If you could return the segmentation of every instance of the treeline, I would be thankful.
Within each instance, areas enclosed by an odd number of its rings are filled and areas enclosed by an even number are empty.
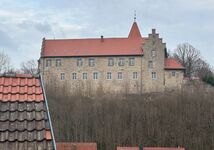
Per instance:
[[[0,74],[20,74],[20,73],[36,75],[38,74],[38,64],[37,60],[33,59],[28,60],[24,61],[20,64],[20,68],[14,68],[11,62],[11,58],[5,53],[3,52],[5,51],[0,51]]]
[[[124,96],[122,95],[107,96],[105,95],[97,97],[73,96],[69,96],[69,88],[60,88],[46,87],[47,91],[48,99],[55,135],[57,141],[82,142],[97,142],[98,146],[98,150],[115,150],[117,146],[155,146],[174,147],[181,146],[186,148],[186,150],[214,150],[214,93],[212,88],[208,89],[205,89],[200,86],[194,88],[188,88],[176,92],[157,94],[149,94]]]

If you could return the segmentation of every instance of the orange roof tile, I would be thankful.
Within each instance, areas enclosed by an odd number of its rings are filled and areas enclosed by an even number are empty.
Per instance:
[[[97,144],[95,143],[80,143],[64,142],[59,142],[55,143],[57,144],[57,150],[97,150]]]
[[[47,140],[51,140],[52,139],[51,135],[51,131],[50,130],[46,130],[46,135],[45,135]]]
[[[166,58],[165,61],[165,69],[186,69],[174,58]]]
[[[42,101],[44,100],[42,90],[38,78],[27,76],[26,77],[18,75],[19,76],[13,77],[8,77],[4,76],[0,77],[0,101]]]
[[[139,147],[117,147],[117,150],[139,150]]]
[[[66,39],[48,40],[44,40],[43,43],[41,57],[66,56],[104,56],[109,55],[107,56],[116,55],[142,55],[143,51],[141,47],[145,40],[145,38],[142,38],[136,22],[134,22],[130,32],[128,38],[103,38],[103,40],[100,39],[102,38],[80,39]]]
[[[181,148],[179,147],[175,148],[165,147],[143,147],[143,150],[185,150],[185,148]]]
[[[179,148],[181,147],[175,148],[171,147],[173,148],[167,147],[143,147],[143,150],[186,150],[183,148]],[[117,150],[140,150],[139,147],[117,147]]]

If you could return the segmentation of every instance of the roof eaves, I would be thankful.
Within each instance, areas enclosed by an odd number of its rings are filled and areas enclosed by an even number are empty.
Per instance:
[[[163,68],[166,70],[185,70],[187,68],[181,67],[183,68],[178,68],[168,67]]]
[[[125,56],[142,56],[145,54],[143,53],[141,54],[124,54],[120,55],[122,54],[115,55],[117,54],[111,55],[82,55],[68,56],[42,56],[39,58],[54,58],[59,57],[63,58],[74,57],[115,57],[122,56],[120,57]]]

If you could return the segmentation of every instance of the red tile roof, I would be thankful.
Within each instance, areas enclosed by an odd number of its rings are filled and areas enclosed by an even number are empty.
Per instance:
[[[57,150],[97,150],[97,144],[95,143],[80,143],[64,142],[59,142],[55,143],[57,144]]]
[[[36,78],[30,75],[15,75],[13,76],[0,76],[0,149],[4,150],[5,149],[19,149],[23,150],[32,149],[32,150],[37,149],[42,149],[53,150],[53,144],[48,116],[47,115],[47,109],[45,103],[43,92],[40,83],[39,78]]]
[[[139,150],[139,147],[117,147],[117,150]]]
[[[15,77],[0,77],[0,100],[3,101],[38,101],[36,102],[42,101],[44,100],[42,90],[38,78],[35,78],[31,76],[25,77],[18,75]]]
[[[143,150],[186,150],[183,148],[179,148],[181,147],[176,148],[164,147],[143,147]],[[139,147],[117,147],[117,150],[140,150]]]
[[[64,56],[104,56],[109,55],[107,56],[114,55],[142,55],[143,51],[141,47],[144,42],[145,38],[142,38],[136,22],[134,22],[130,32],[128,38],[103,38],[103,40],[100,39],[102,38],[86,39],[67,39],[47,40],[43,40],[41,57]]]
[[[179,148],[181,147],[176,148],[164,147],[143,147],[143,150],[185,150],[185,148]]]
[[[174,58],[166,58],[165,61],[165,69],[186,69]]]

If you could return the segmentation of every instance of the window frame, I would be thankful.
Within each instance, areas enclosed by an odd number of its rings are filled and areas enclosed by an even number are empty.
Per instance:
[[[172,77],[176,77],[176,71],[172,71],[171,74]]]
[[[114,66],[114,58],[108,58],[108,66]],[[111,62],[112,62],[112,63],[111,64]]]
[[[60,78],[63,82],[65,79],[65,73],[60,73]]]
[[[134,57],[130,57],[129,60],[129,66],[135,66],[135,58]]]
[[[138,72],[133,72],[133,78],[134,80],[138,79]]]
[[[61,60],[62,59],[58,58],[57,57],[55,65],[56,67],[60,67],[61,65]]]
[[[77,80],[77,73],[72,73],[72,80]]]
[[[125,58],[124,57],[120,57],[118,62],[118,66],[125,66]]]
[[[156,80],[157,78],[157,74],[154,70],[152,73],[151,71],[151,76],[152,80]]]
[[[89,58],[88,61],[88,66],[90,67],[94,67],[95,65],[95,59],[93,58]]]
[[[118,72],[117,75],[117,79],[119,80],[123,80],[123,73],[122,72]]]
[[[82,67],[83,66],[83,62],[82,58],[77,58],[77,67]]]
[[[112,78],[112,72],[107,72],[106,80],[107,78],[107,80],[111,80]],[[109,77],[110,77],[110,78],[109,79]]]
[[[52,60],[50,59],[46,59],[46,65],[44,66],[49,67],[51,67],[52,63]]]
[[[149,62],[148,60],[148,68],[151,69],[154,67],[153,63],[154,62],[150,60]]]
[[[94,80],[98,80],[98,72],[93,72],[93,78]],[[95,79],[95,77],[96,77],[96,78]]]
[[[152,58],[156,57],[156,50],[154,49],[152,50],[151,51],[151,57],[154,57]]]
[[[82,72],[82,78],[83,80],[87,80],[88,79],[88,75],[85,71],[83,74]]]

